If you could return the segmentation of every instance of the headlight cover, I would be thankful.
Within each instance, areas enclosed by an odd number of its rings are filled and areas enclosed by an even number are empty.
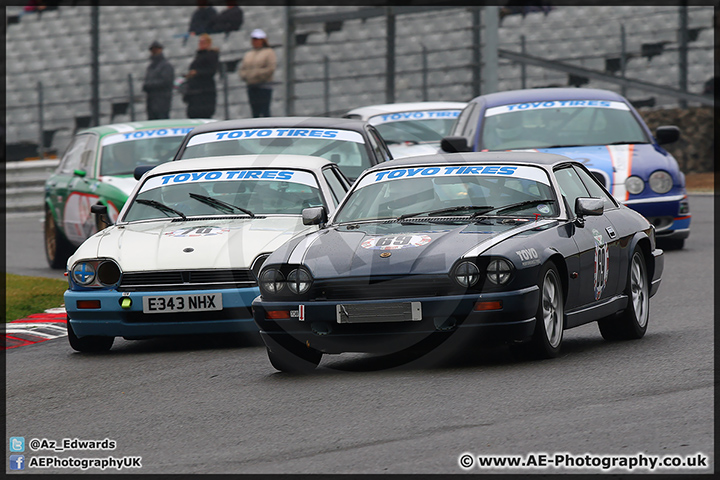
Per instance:
[[[122,271],[115,261],[108,259],[97,259],[87,260],[77,261],[70,270],[73,282],[79,285],[85,287],[107,288],[117,285],[120,281],[122,275]]]
[[[501,258],[497,258],[490,261],[487,267],[486,272],[487,279],[493,284],[498,285],[506,284],[510,279],[513,268],[513,265],[507,260]]]
[[[457,265],[452,276],[458,284],[466,288],[473,286],[479,281],[480,275],[480,271],[475,263],[468,261],[463,261]]]
[[[671,190],[673,185],[673,181],[671,175],[665,171],[661,170],[657,170],[651,174],[649,178],[649,184],[651,189],[658,194],[662,194],[666,193]]]
[[[625,186],[627,190],[631,194],[637,194],[641,193],[644,189],[645,183],[640,177],[636,176],[629,176],[625,181]]]
[[[302,295],[308,292],[312,284],[312,277],[306,269],[301,267],[293,270],[287,275],[287,284],[289,289],[293,294]]]
[[[285,282],[285,277],[279,269],[275,268],[267,268],[261,272],[259,280],[259,287],[263,292],[271,294],[277,294],[284,288]]]

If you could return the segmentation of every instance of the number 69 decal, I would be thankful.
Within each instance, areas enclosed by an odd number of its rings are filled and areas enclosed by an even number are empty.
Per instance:
[[[374,237],[367,240],[362,243],[361,246],[366,249],[394,250],[403,248],[423,246],[431,242],[431,237],[426,235],[393,235],[395,236]]]

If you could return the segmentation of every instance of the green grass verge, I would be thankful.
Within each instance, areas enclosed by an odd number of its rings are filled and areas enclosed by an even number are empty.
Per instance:
[[[8,322],[26,317],[31,314],[40,313],[47,309],[60,307],[63,303],[63,295],[68,286],[67,281],[47,278],[23,276],[6,273],[5,321]]]

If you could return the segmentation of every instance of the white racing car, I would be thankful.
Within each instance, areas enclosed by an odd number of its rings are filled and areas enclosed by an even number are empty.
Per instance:
[[[463,102],[440,102],[422,102],[382,104],[356,108],[345,114],[344,118],[354,118],[364,120],[375,127],[384,139],[394,158],[436,153],[440,150],[440,140],[449,133],[461,111],[467,104]]]
[[[70,344],[76,351],[105,351],[110,349],[116,336],[134,339],[165,335],[256,331],[250,304],[259,293],[255,276],[268,255],[290,238],[319,228],[304,225],[301,213],[304,208],[321,206],[332,212],[348,190],[349,183],[336,164],[323,158],[297,155],[246,155],[202,158],[161,164],[143,175],[119,215],[117,223],[87,239],[67,261],[69,287],[64,296],[68,318],[67,325]],[[107,217],[107,207],[99,205],[92,208],[95,214]]]

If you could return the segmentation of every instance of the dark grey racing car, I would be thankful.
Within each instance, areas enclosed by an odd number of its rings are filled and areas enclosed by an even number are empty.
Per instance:
[[[261,295],[253,302],[254,316],[274,368],[294,373],[316,368],[323,354],[358,352],[389,354],[412,348],[432,348],[455,336],[481,341],[510,342],[542,359],[558,356],[564,330],[596,321],[604,339],[639,339],[647,332],[650,299],[659,289],[664,263],[663,251],[656,248],[654,227],[643,216],[616,201],[581,163],[560,155],[524,152],[433,154],[394,160],[368,169],[358,180],[329,220],[321,206],[302,211],[306,224],[320,224],[321,230],[285,243],[268,258],[258,276]]]

